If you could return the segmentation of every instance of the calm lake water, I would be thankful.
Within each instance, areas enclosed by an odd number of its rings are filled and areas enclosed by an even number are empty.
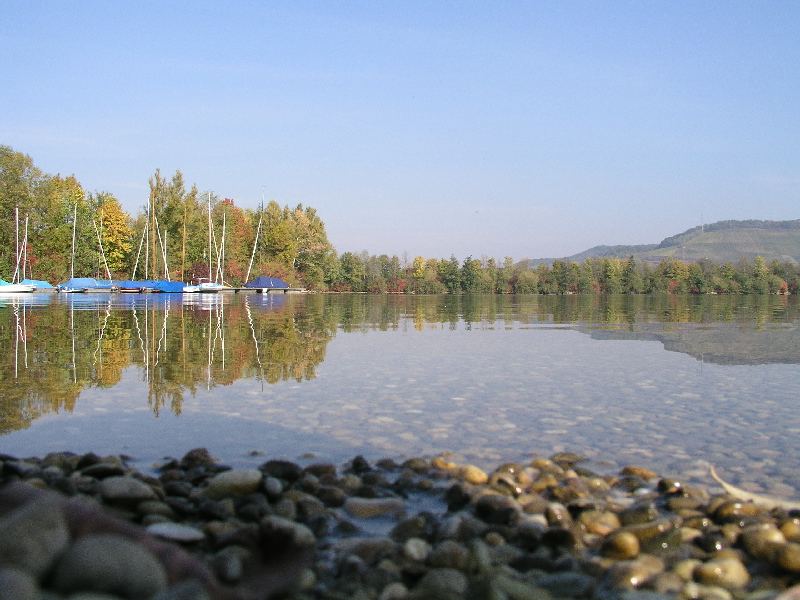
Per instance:
[[[665,473],[704,477],[704,461],[716,464],[728,479],[755,490],[800,497],[800,311],[796,297],[469,297],[221,295],[65,295],[0,296],[0,453],[28,456],[59,450],[127,453],[143,468],[166,455],[179,456],[192,447],[207,446],[219,459],[241,466],[263,462],[264,455],[296,459],[342,461],[355,456],[404,458],[450,451],[455,457],[487,467],[566,449],[587,455],[600,470],[636,462]]]

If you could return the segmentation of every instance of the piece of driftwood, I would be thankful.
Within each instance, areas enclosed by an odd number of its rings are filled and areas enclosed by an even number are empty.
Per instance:
[[[775,509],[792,510],[800,510],[800,502],[785,500],[769,496],[749,492],[724,481],[717,473],[713,465],[709,465],[710,476],[730,495],[740,500],[752,502],[769,510]]]

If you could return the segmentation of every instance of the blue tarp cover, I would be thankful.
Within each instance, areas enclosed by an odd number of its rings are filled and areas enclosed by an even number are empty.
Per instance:
[[[21,284],[28,285],[32,285],[40,289],[51,289],[53,286],[49,282],[41,280],[24,279]]]
[[[281,279],[267,276],[259,276],[244,286],[248,288],[259,288],[282,289],[286,289],[290,286],[286,282]]]
[[[60,288],[65,289],[111,289],[112,285],[112,282],[107,280],[97,280],[94,278],[73,278],[59,285]]]
[[[184,283],[178,282],[159,281],[155,283],[152,289],[159,292],[166,293],[183,293]]]
[[[115,282],[116,286],[122,289],[152,289],[156,286],[157,282],[153,280],[123,280]]]

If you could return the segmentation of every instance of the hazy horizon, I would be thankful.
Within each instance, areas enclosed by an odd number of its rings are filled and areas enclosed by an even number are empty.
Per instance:
[[[404,255],[536,258],[567,256],[597,245],[654,243],[702,223],[733,219],[787,220],[800,218],[800,79],[795,75],[800,53],[796,38],[800,5],[793,3],[710,2],[677,6],[669,3],[512,3],[497,7],[455,3],[351,4],[344,8],[304,2],[218,5],[211,3],[62,4],[10,1],[0,31],[6,59],[0,98],[0,142],[28,155],[46,172],[76,175],[88,191],[111,191],[132,213],[147,201],[147,180],[158,167],[168,176],[180,168],[188,182],[254,209],[262,196],[289,205],[300,203],[316,207],[337,250]]]

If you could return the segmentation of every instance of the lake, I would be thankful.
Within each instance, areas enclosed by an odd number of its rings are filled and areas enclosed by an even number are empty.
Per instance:
[[[706,462],[714,463],[727,479],[753,490],[800,497],[800,312],[796,297],[641,297],[273,295],[215,295],[37,294],[0,297],[0,452],[25,457],[60,450],[126,453],[144,469],[166,455],[179,456],[192,447],[206,446],[222,461],[243,466],[259,464],[269,457],[342,461],[355,456],[404,458],[450,452],[454,458],[487,467],[564,450],[585,454],[601,470],[636,462],[665,473],[703,478]]]

